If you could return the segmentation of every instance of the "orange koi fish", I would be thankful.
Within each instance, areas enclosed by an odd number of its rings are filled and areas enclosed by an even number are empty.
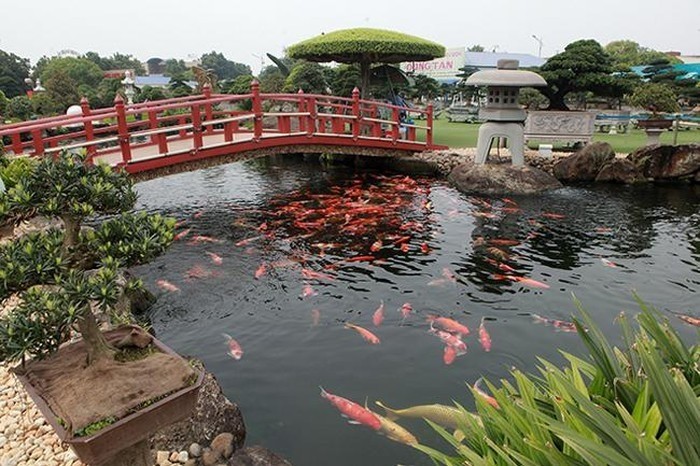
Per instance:
[[[255,270],[254,277],[257,279],[259,279],[266,274],[267,270],[267,266],[264,262],[263,263],[262,262],[256,271]]]
[[[457,352],[455,348],[453,346],[447,345],[444,347],[443,356],[443,360],[444,364],[448,365],[452,364],[455,360],[457,356]]]
[[[484,325],[484,320],[482,317],[478,332],[479,334],[479,341],[484,351],[489,352],[491,348],[491,338],[489,334]]]
[[[525,277],[510,275],[505,275],[506,279],[513,281],[532,288],[548,289],[551,287],[547,284],[530,278]]]
[[[380,340],[375,334],[368,330],[360,326],[350,323],[345,323],[345,328],[354,330],[360,334],[364,340],[373,345],[380,344]]]
[[[407,243],[402,243],[400,247],[400,251],[405,253],[409,252],[409,244]]]
[[[187,270],[186,274],[187,278],[197,278],[195,279],[206,278],[212,276],[212,272],[206,269],[202,265],[197,264]]]
[[[608,259],[604,258],[601,258],[602,265],[613,268],[617,268],[617,264]]]
[[[341,412],[343,416],[349,419],[348,423],[357,424],[368,426],[374,430],[379,430],[381,427],[381,422],[378,417],[368,410],[358,404],[339,396],[331,394],[320,387],[321,391],[321,396],[326,399]]]
[[[319,293],[313,289],[310,284],[304,284],[303,290],[301,296],[301,298],[306,298],[315,296]]]
[[[488,258],[485,258],[486,262],[497,267],[498,269],[502,271],[511,273],[516,272],[516,270],[510,266],[506,264],[497,261],[491,258],[486,257]]]
[[[698,327],[700,326],[700,318],[698,318],[688,315],[674,312],[674,313],[679,319],[688,324],[691,325]]]
[[[172,292],[179,292],[180,290],[177,286],[168,281],[163,279],[158,279],[160,280],[156,280],[156,285],[160,288],[165,291]]]
[[[227,354],[229,354],[233,359],[238,360],[242,359],[243,351],[241,345],[234,339],[229,335],[224,333],[222,334],[227,341],[228,350]]]
[[[208,243],[219,243],[222,241],[209,236],[203,235],[196,235],[191,239],[189,243],[191,244]]]
[[[509,204],[513,206],[518,206],[517,202],[516,202],[509,198],[502,198],[502,201],[507,204]]]
[[[372,252],[376,252],[380,250],[383,246],[382,242],[380,240],[376,240],[370,247],[370,251]]]
[[[511,239],[497,238],[496,239],[492,239],[488,240],[488,244],[495,246],[515,246],[520,244],[520,241]]]
[[[179,228],[187,224],[187,220],[179,220],[174,224],[174,228]]]
[[[551,219],[562,219],[566,218],[566,215],[555,213],[547,212],[545,212],[541,214],[542,216],[543,217]]]
[[[430,249],[428,245],[425,242],[421,244],[420,249],[423,254],[428,254],[430,251]]]
[[[472,211],[472,216],[480,218],[493,219],[499,217],[495,214],[490,212],[486,212],[477,211],[473,212]]]
[[[192,229],[188,228],[176,234],[173,239],[176,241],[182,239],[188,235]]]
[[[377,259],[373,256],[369,255],[365,255],[363,256],[356,256],[349,258],[345,259],[346,262],[371,262]]]
[[[239,241],[235,243],[235,246],[240,247],[246,246],[253,242],[263,238],[262,234],[261,236],[258,236],[244,239]]]
[[[400,311],[402,315],[404,320],[408,317],[413,310],[412,305],[408,302],[407,302],[403,304],[399,310]]]
[[[222,257],[215,253],[210,252],[206,252],[206,253],[211,259],[214,264],[218,265],[222,265],[223,261]]]
[[[306,279],[310,279],[327,280],[331,281],[335,278],[331,276],[330,275],[314,271],[309,269],[303,268],[302,268],[301,272],[303,277]]]
[[[384,320],[384,311],[385,309],[383,300],[381,300],[380,305],[374,312],[373,315],[372,320],[375,327],[379,327],[382,323]]]
[[[487,394],[484,390],[480,388],[480,383],[484,377],[480,377],[474,384],[473,387],[474,391],[478,394],[489,404],[495,408],[499,410],[500,406],[496,399],[490,395]]]
[[[470,332],[469,328],[465,325],[464,325],[453,319],[432,314],[427,316],[426,321],[432,325],[436,325],[442,329],[448,332],[456,334],[468,335]]]

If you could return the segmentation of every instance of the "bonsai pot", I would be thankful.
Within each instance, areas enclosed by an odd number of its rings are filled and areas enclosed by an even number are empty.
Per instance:
[[[112,459],[120,452],[146,439],[161,428],[188,417],[195,407],[198,393],[204,378],[204,371],[194,368],[197,377],[195,382],[147,406],[124,417],[89,436],[77,437],[67,430],[25,375],[18,373],[19,366],[14,372],[46,420],[53,428],[61,440],[70,445],[82,462],[91,465],[100,465]],[[152,343],[159,352],[179,357],[174,351],[158,340],[154,338]],[[105,332],[105,336],[127,329],[135,327],[127,326],[114,330]]]
[[[644,120],[638,120],[637,124],[640,128],[647,129],[669,129],[673,124],[673,120],[671,120],[660,118],[652,118]]]

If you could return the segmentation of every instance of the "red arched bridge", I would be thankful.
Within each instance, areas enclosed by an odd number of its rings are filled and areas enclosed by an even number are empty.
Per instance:
[[[6,149],[16,154],[39,156],[67,149],[85,149],[90,160],[102,160],[113,166],[123,167],[132,174],[163,170],[172,166],[237,154],[254,153],[264,154],[274,148],[284,147],[286,152],[318,151],[386,155],[404,152],[410,153],[442,147],[433,144],[433,112],[431,104],[425,109],[406,108],[371,100],[361,100],[357,88],[350,98],[299,93],[293,94],[261,94],[258,83],[253,81],[250,94],[239,95],[213,94],[206,85],[202,94],[136,104],[126,106],[120,97],[116,97],[114,108],[91,109],[86,98],[81,101],[82,114],[60,116],[0,126],[0,136],[5,142]],[[402,111],[420,118],[416,124],[401,122]],[[239,109],[246,106],[249,111]]]

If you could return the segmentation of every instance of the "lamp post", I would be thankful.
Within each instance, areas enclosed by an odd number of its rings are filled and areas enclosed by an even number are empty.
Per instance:
[[[130,70],[126,70],[124,79],[120,83],[124,85],[124,93],[127,99],[127,105],[133,105],[133,98],[135,95],[134,84],[135,82],[133,78]]]
[[[538,52],[538,57],[541,58],[541,55],[543,43],[542,39],[533,34],[532,33],[532,38],[533,38],[537,41],[539,45]]]

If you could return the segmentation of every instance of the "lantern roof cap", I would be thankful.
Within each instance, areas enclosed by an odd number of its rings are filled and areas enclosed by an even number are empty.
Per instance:
[[[546,86],[547,84],[543,77],[534,72],[518,69],[519,64],[518,60],[503,59],[498,61],[497,65],[497,69],[482,70],[474,73],[467,78],[466,85],[483,86],[512,87],[531,87]]]

